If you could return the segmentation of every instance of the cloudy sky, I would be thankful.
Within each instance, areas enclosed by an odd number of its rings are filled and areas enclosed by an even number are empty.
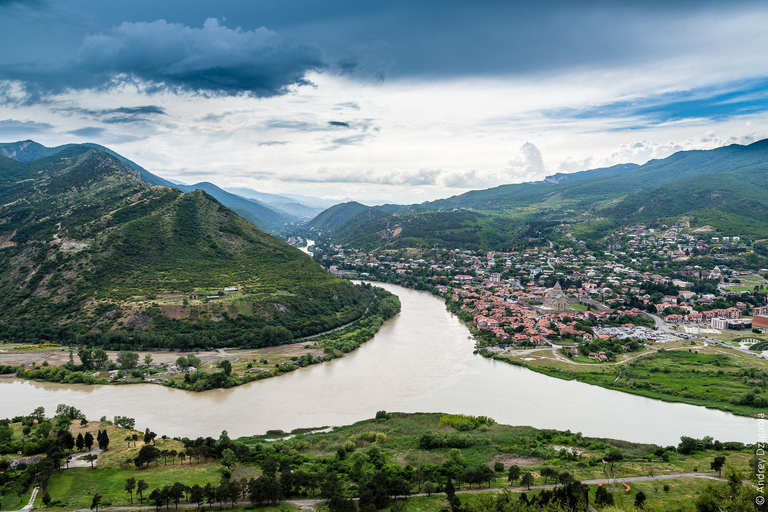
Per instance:
[[[589,2],[436,1],[196,0],[0,0],[0,141],[32,139],[50,146],[70,142],[94,142],[106,145],[161,176],[190,183],[207,180],[224,187],[250,187],[260,191],[407,203],[454,195],[469,189],[540,179],[549,174],[666,157],[676,151],[750,142],[768,137],[768,2],[655,1]]]

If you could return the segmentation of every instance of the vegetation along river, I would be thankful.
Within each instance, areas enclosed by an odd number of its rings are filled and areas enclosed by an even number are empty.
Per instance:
[[[678,443],[681,435],[699,438],[709,435],[722,441],[756,442],[757,420],[689,405],[662,402],[581,383],[548,377],[533,371],[473,355],[474,345],[467,328],[445,309],[443,302],[427,293],[387,284],[382,285],[401,298],[402,312],[385,324],[373,339],[345,358],[306,368],[276,378],[254,382],[236,388],[195,393],[146,384],[115,386],[66,385],[16,380],[0,381],[0,418],[29,413],[40,404],[53,414],[57,404],[65,403],[80,408],[91,419],[124,415],[137,418],[137,428],[151,427],[155,432],[176,436],[216,435],[223,429],[233,436],[265,433],[268,429],[289,429],[341,425],[373,417],[377,410],[412,412],[441,412],[491,416],[500,423],[577,431],[587,435],[666,445]]]

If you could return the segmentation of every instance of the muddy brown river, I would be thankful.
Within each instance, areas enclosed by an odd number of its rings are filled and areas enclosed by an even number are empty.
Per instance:
[[[666,445],[678,443],[681,435],[699,438],[708,435],[723,441],[756,442],[758,431],[758,421],[696,406],[662,402],[581,383],[548,377],[533,371],[473,355],[473,342],[466,327],[446,310],[441,300],[425,293],[387,284],[379,285],[400,296],[403,312],[385,324],[374,338],[345,358],[302,369],[282,376],[229,389],[195,393],[148,384],[116,386],[65,385],[11,380],[0,380],[0,418],[26,414],[42,404],[50,414],[62,402],[82,409],[90,419],[120,415],[137,418],[137,428],[149,427],[160,434],[179,436],[217,435],[224,429],[234,436],[265,433],[268,429],[290,430],[295,428],[344,425],[374,416],[377,410],[409,412],[444,412],[491,416],[500,423],[577,431],[590,435]]]

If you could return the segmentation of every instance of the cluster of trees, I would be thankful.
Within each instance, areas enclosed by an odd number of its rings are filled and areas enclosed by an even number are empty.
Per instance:
[[[144,331],[125,329],[94,333],[90,325],[73,322],[63,325],[49,319],[0,322],[0,340],[9,340],[29,344],[49,342],[114,350],[150,350],[160,348],[183,350],[218,348],[235,346],[253,348],[289,343],[295,339],[334,329],[362,317],[375,295],[380,300],[392,294],[381,289],[374,290],[370,285],[353,286],[348,283],[338,281],[323,287],[308,284],[305,294],[286,295],[279,298],[279,313],[268,317],[261,315],[239,315],[235,321],[224,311],[219,312],[224,321],[204,319],[208,315],[202,315],[200,319],[183,322],[169,319],[156,307],[149,307],[144,313],[151,322],[151,329]],[[76,303],[64,310],[54,312],[53,316],[81,313]],[[98,369],[98,357],[93,352],[90,362]],[[384,309],[369,314],[385,314]],[[118,367],[124,366],[118,361]]]
[[[18,377],[27,379],[51,382],[93,384],[98,381],[91,372],[95,370],[111,370],[132,371],[131,376],[142,377],[144,373],[136,370],[139,362],[139,354],[129,350],[120,350],[116,357],[116,362],[111,362],[106,351],[100,348],[93,349],[83,348],[78,351],[80,364],[75,363],[72,350],[70,353],[69,361],[61,366],[49,366],[46,360],[42,366],[34,366],[30,369],[26,369],[22,366],[15,369]],[[147,365],[151,362],[151,356],[147,355],[144,360]]]
[[[50,497],[47,492],[48,481],[58,469],[69,464],[73,450],[91,449],[95,441],[102,450],[107,450],[110,442],[106,430],[99,430],[95,437],[89,432],[74,437],[69,428],[74,420],[79,420],[81,425],[86,425],[87,421],[83,413],[75,407],[62,404],[57,407],[55,417],[46,420],[44,408],[38,407],[29,415],[0,420],[0,455],[21,452],[26,456],[37,455],[45,455],[39,461],[28,465],[19,463],[15,471],[10,471],[9,460],[0,460],[0,494],[12,493],[21,496],[34,482],[41,487],[43,500],[50,502]],[[22,423],[22,437],[14,436],[14,430],[10,427],[11,423]],[[96,457],[92,455],[87,458],[92,464]]]

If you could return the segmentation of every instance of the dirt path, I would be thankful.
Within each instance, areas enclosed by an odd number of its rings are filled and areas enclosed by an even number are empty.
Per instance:
[[[620,361],[609,363],[602,363],[598,366],[592,363],[586,363],[576,362],[566,357],[559,354],[558,350],[563,347],[553,347],[552,350],[553,355],[556,360],[575,365],[601,367],[604,366],[614,366],[621,365],[636,359],[656,353],[658,349],[654,348],[649,348],[647,352],[626,358]]]

